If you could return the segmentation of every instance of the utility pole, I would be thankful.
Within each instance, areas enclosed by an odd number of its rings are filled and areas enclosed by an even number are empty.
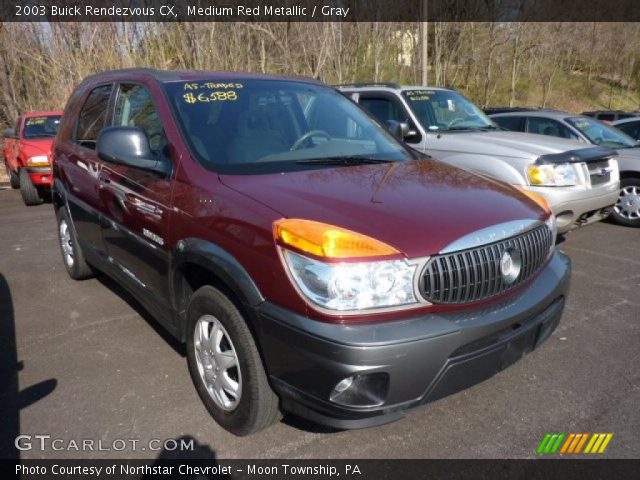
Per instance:
[[[427,16],[428,0],[422,0],[421,4],[420,21],[420,55],[421,77],[421,84],[424,86],[428,85],[428,27]]]

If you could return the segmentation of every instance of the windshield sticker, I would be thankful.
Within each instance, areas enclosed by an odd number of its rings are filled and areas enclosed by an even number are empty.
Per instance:
[[[46,123],[47,117],[31,117],[33,118],[28,118],[26,121],[26,126],[39,125],[43,125]]]
[[[204,82],[201,83],[195,82],[184,83],[184,90],[200,90],[204,89],[206,90],[229,89],[239,89],[243,88],[243,83],[226,83]]]
[[[202,103],[207,103],[219,101],[233,101],[237,100],[238,96],[236,91],[233,90],[229,91],[216,90],[218,91],[202,92],[195,94],[192,92],[188,92],[182,95],[185,102],[189,104]]]
[[[579,129],[581,129],[581,130],[589,127],[590,125],[589,121],[581,120],[578,119],[573,121],[575,126]]]
[[[426,101],[430,100],[431,95],[435,95],[435,92],[431,90],[418,90],[414,91],[407,91],[405,92],[410,101]]]
[[[229,83],[209,82],[189,82],[184,84],[183,90],[188,91],[183,94],[183,99],[187,104],[206,103],[221,101],[233,101],[238,99],[238,95],[237,91],[245,86],[241,83],[237,83],[233,82]]]
[[[455,107],[454,103],[452,99],[447,99],[448,110],[451,111],[455,111]]]

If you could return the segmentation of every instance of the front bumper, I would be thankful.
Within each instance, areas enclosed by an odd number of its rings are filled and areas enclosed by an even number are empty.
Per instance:
[[[584,187],[538,187],[526,186],[527,189],[543,196],[547,199],[557,220],[558,233],[562,234],[579,227],[602,220],[608,216],[619,195],[619,182],[613,182],[609,184],[590,189],[584,189]]]
[[[338,428],[361,428],[389,422],[402,417],[408,409],[448,395],[486,379],[513,363],[546,340],[558,324],[569,284],[570,261],[563,253],[555,252],[543,271],[528,285],[510,297],[494,304],[454,311],[420,315],[390,322],[361,325],[343,325],[318,322],[268,303],[257,306],[260,320],[257,330],[260,345],[272,386],[281,397],[283,409],[318,423]],[[335,385],[343,379],[353,375],[372,378],[378,375],[387,376],[387,387],[381,404],[369,406],[340,405],[330,400]]]
[[[52,182],[52,169],[50,165],[45,167],[26,167],[28,173],[31,180],[34,185],[41,186],[51,186]]]

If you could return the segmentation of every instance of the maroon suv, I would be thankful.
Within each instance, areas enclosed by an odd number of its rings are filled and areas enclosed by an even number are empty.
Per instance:
[[[562,312],[571,269],[568,258],[554,249],[555,227],[552,216],[536,197],[526,196],[514,188],[429,159],[406,148],[356,105],[332,89],[313,80],[221,72],[171,72],[137,69],[104,73],[86,79],[69,99],[54,148],[54,202],[64,263],[72,279],[86,278],[99,269],[121,283],[177,338],[186,343],[189,369],[197,391],[216,422],[240,436],[268,427],[284,410],[339,429],[371,426],[400,418],[408,409],[456,391],[493,375],[542,343],[554,331]]]

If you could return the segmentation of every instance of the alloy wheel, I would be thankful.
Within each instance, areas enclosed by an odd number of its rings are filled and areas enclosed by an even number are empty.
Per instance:
[[[640,219],[640,186],[636,185],[629,185],[622,188],[617,202],[614,208],[617,214],[626,219],[633,220]]]
[[[74,258],[72,241],[71,234],[69,227],[65,219],[61,219],[59,227],[59,233],[60,241],[63,253],[64,260],[66,264],[69,268],[72,268],[74,264]]]
[[[194,342],[195,356],[200,377],[209,394],[217,406],[223,410],[228,411],[234,410],[239,404],[242,392],[242,378],[237,353],[227,331],[218,319],[211,315],[203,315],[197,322],[194,332]]]

